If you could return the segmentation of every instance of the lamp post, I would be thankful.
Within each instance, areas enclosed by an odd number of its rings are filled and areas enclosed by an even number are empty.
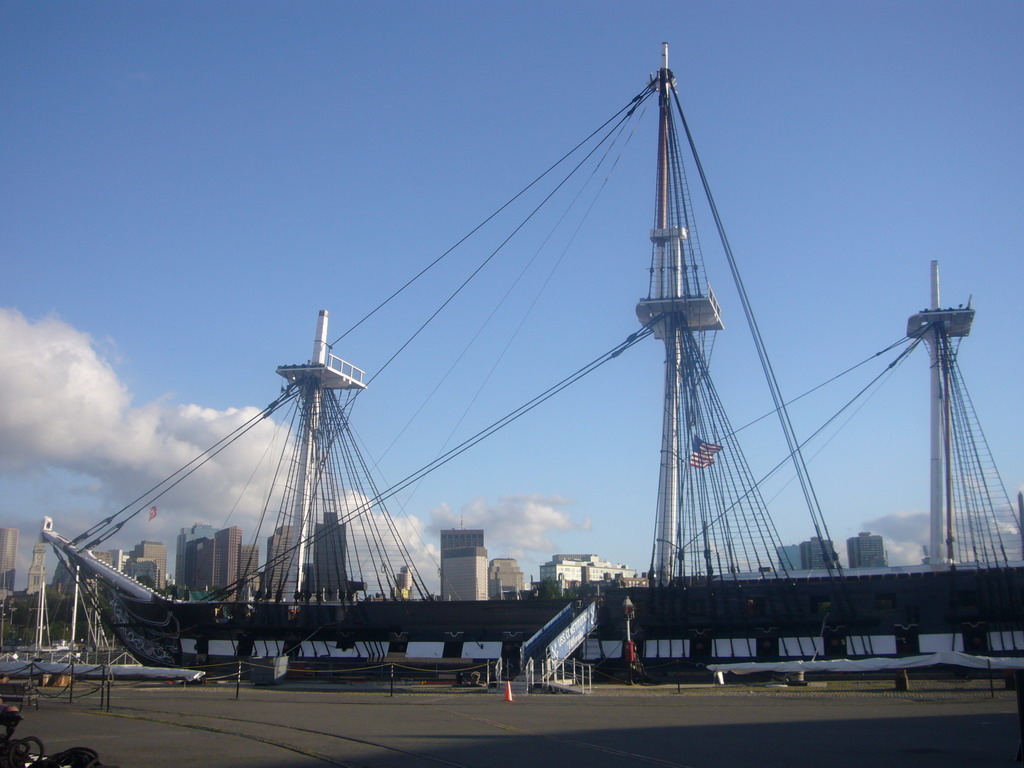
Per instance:
[[[634,605],[628,595],[622,603],[625,622],[626,634],[623,649],[623,659],[627,662],[628,668],[628,681],[631,686],[634,682],[634,675],[636,659],[635,645],[632,639],[632,621],[634,617]]]

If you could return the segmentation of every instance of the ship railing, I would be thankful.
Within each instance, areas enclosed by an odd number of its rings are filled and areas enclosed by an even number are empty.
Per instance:
[[[544,670],[541,680],[541,686],[548,691],[557,690],[578,689],[580,693],[587,694],[592,693],[593,677],[593,669],[592,665],[573,659],[558,660],[548,659],[544,663]]]
[[[364,371],[336,356],[328,353],[326,361],[326,367],[361,384],[363,383]]]

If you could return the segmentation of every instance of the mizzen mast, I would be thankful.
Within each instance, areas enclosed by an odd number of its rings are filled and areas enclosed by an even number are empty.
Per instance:
[[[929,562],[933,565],[953,563],[956,559],[954,550],[953,432],[952,397],[952,371],[955,353],[951,340],[969,335],[975,313],[973,308],[940,309],[940,298],[938,262],[933,260],[931,264],[931,307],[908,318],[907,335],[914,338],[922,337],[928,345],[930,364],[930,519]]]

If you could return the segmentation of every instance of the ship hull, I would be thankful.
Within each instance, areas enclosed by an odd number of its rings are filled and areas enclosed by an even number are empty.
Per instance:
[[[816,576],[724,581],[720,583],[603,590],[598,598],[598,627],[576,654],[588,662],[614,664],[622,659],[626,627],[622,604],[628,596],[635,609],[630,629],[639,658],[652,669],[669,660],[690,666],[745,661],[913,656],[942,651],[1013,656],[1024,655],[1024,567],[843,575],[841,579]],[[486,601],[369,601],[351,604],[233,603],[179,602],[156,598],[147,604],[111,594],[109,622],[123,644],[143,664],[171,666],[200,666],[258,657],[288,656],[294,660],[343,666],[353,662],[417,660],[518,660],[522,645],[569,602],[565,600]]]
[[[700,664],[746,661],[903,656],[950,651],[975,654],[1024,655],[1024,566],[998,568],[877,572],[863,575],[848,571],[840,578],[824,576],[738,580],[715,583],[606,591],[597,636],[589,641],[583,656],[590,661],[621,658],[621,642],[627,632],[622,604],[628,596],[634,607],[630,631],[640,657],[646,660],[682,660]]]

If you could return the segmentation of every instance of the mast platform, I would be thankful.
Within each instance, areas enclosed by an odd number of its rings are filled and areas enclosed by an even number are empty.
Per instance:
[[[321,387],[327,389],[365,389],[367,385],[362,382],[365,375],[364,371],[329,353],[324,364],[305,364],[280,366],[276,369],[277,373],[291,382],[296,382],[302,379],[310,377],[318,379]]]
[[[964,337],[969,335],[975,314],[974,308],[961,308],[952,309],[927,309],[913,315],[908,319],[907,332],[908,337],[915,338],[923,335],[940,324],[946,335],[950,337]]]
[[[643,299],[637,303],[636,313],[639,320],[644,326],[660,315],[679,315],[686,318],[686,325],[691,329],[697,331],[724,330],[724,325],[721,319],[720,308],[714,294],[709,287],[707,296]],[[654,329],[656,338],[662,338],[658,324]]]

